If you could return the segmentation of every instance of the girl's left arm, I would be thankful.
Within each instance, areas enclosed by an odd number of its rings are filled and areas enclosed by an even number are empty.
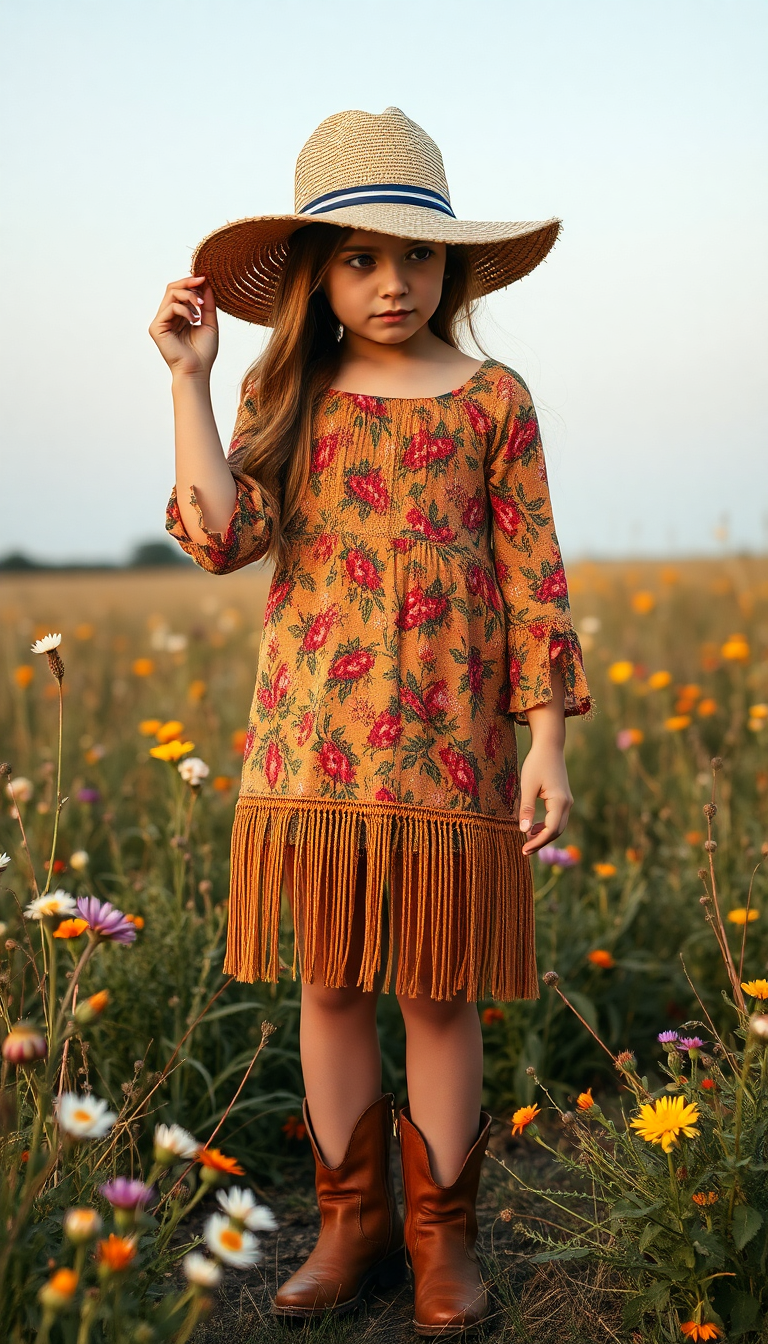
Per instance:
[[[530,854],[558,836],[566,826],[572,799],[564,759],[565,717],[590,712],[591,704],[578,637],[572,624],[565,573],[554,525],[539,425],[530,394],[524,382],[509,370],[499,378],[493,441],[487,458],[486,475],[492,514],[491,531],[496,575],[504,602],[507,624],[508,712],[531,729],[532,743],[521,772],[520,827],[530,835],[523,852]],[[546,822],[534,824],[535,802],[540,796],[546,805]]]

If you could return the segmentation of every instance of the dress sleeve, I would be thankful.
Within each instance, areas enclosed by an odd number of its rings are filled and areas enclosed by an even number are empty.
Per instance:
[[[203,543],[192,540],[185,529],[178,506],[177,493],[175,485],[166,509],[166,529],[199,566],[213,573],[227,574],[262,558],[269,547],[274,523],[273,516],[256,481],[239,468],[248,448],[254,431],[255,414],[253,405],[247,389],[240,404],[227,458],[236,486],[236,498],[232,514],[226,529],[220,533],[210,531],[205,524],[202,511],[192,488],[189,501],[196,508],[201,529],[205,532],[207,540]]]
[[[591,711],[591,699],[584,671],[581,647],[571,619],[566,578],[553,521],[544,456],[536,413],[526,383],[509,371],[499,379],[495,430],[486,465],[486,476],[491,508],[491,534],[496,575],[503,598],[507,621],[507,661],[510,690],[507,710],[519,723],[527,723],[526,710],[552,699],[551,668],[555,663],[561,672],[565,694],[565,716],[581,715]]]

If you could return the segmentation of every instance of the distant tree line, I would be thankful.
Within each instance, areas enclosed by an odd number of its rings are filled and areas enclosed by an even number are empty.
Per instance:
[[[26,572],[60,570],[109,570],[132,569],[178,566],[187,566],[193,563],[177,545],[169,539],[142,542],[135,546],[124,564],[112,561],[62,562],[41,561],[20,551],[13,551],[0,558],[0,571],[21,573]]]

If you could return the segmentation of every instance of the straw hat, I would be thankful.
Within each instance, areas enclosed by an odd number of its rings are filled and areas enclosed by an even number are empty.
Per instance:
[[[397,107],[388,107],[381,115],[354,110],[334,114],[318,125],[298,155],[295,177],[295,214],[257,216],[229,223],[207,236],[195,249],[191,272],[208,277],[218,307],[236,317],[268,326],[278,281],[292,232],[310,223],[320,222],[414,239],[469,245],[481,294],[504,287],[529,273],[546,257],[557,237],[562,223],[557,217],[541,222],[477,222],[456,219],[452,209],[441,153],[430,137]]]

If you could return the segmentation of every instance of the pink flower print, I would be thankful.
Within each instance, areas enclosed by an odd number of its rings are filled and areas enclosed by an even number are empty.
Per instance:
[[[343,783],[352,783],[355,773],[354,768],[346,754],[332,740],[326,740],[323,744],[320,754],[320,765],[326,775],[333,780],[338,780]]]
[[[313,652],[324,646],[332,627],[336,620],[338,613],[338,607],[333,605],[320,613],[312,620],[303,637],[300,647],[304,652]]]
[[[348,394],[354,405],[365,414],[380,418],[386,416],[387,410],[385,403],[375,397],[358,394]]]
[[[296,732],[296,738],[298,746],[303,746],[310,737],[314,723],[314,716],[311,710],[307,710],[302,716],[299,722]]]
[[[375,795],[376,800],[384,802],[391,802],[393,803],[397,801],[394,793],[389,789],[382,785],[377,791]]]
[[[497,394],[500,400],[509,402],[514,400],[518,391],[518,385],[515,379],[509,374],[504,374],[498,379],[497,386]]]
[[[510,769],[506,772],[501,792],[504,800],[508,807],[512,808],[516,798],[518,786],[518,778],[517,773],[514,769]]]
[[[483,673],[484,669],[482,657],[477,649],[473,647],[470,651],[467,666],[467,671],[470,691],[473,696],[477,696],[481,695],[483,686]]]
[[[421,721],[427,722],[429,717],[427,710],[418,695],[406,686],[401,686],[399,693],[400,701],[414,712]]]
[[[493,427],[493,422],[487,414],[478,403],[470,399],[465,399],[463,403],[473,428],[478,435],[486,435]]]
[[[413,530],[418,532],[427,540],[439,543],[449,543],[455,539],[456,533],[446,525],[438,527],[433,524],[425,513],[418,506],[413,506],[406,514],[406,521]]]
[[[403,465],[410,470],[420,470],[434,462],[448,459],[456,452],[455,445],[451,439],[443,437],[439,438],[432,437],[428,430],[422,429],[413,436],[403,456]]]
[[[501,734],[498,725],[493,724],[489,729],[484,742],[484,751],[487,758],[495,762],[501,740]]]
[[[471,763],[465,755],[453,747],[446,747],[439,750],[439,755],[444,764],[455,787],[461,792],[477,798],[479,791],[474,769]]]
[[[428,645],[423,645],[418,648],[417,655],[420,661],[426,668],[432,668],[436,661],[436,654],[434,649]]]
[[[264,773],[270,788],[274,790],[284,766],[282,754],[275,741],[270,741],[265,758]]]
[[[536,439],[538,431],[537,419],[534,416],[522,422],[519,418],[515,420],[503,454],[503,460],[506,462],[519,460],[524,456]]]
[[[310,472],[314,473],[322,471],[332,464],[342,443],[346,440],[346,436],[339,430],[335,430],[320,438],[314,443],[311,454]]]
[[[381,468],[377,467],[366,474],[353,474],[348,476],[346,480],[346,491],[370,506],[374,511],[381,514],[386,512],[390,503],[390,497],[386,485],[381,476]]]
[[[486,516],[486,508],[485,499],[479,494],[475,494],[468,501],[461,515],[461,523],[468,531],[473,532],[479,530],[485,522]]]
[[[403,731],[403,725],[401,715],[384,711],[379,716],[370,731],[367,738],[368,744],[374,747],[386,749],[396,744]]]
[[[275,612],[278,608],[284,605],[293,587],[293,580],[287,579],[281,583],[272,586],[265,609],[264,620],[265,625],[268,623]]]
[[[407,553],[411,551],[416,543],[413,538],[398,537],[392,538],[392,546],[394,550],[400,553]]]
[[[360,586],[372,591],[379,589],[382,585],[381,579],[374,563],[359,550],[355,549],[348,554],[345,564],[346,571],[350,579]]]
[[[255,742],[256,732],[255,728],[253,726],[249,726],[246,735],[243,751],[243,757],[244,761],[247,761],[253,750]]]
[[[427,622],[441,619],[448,609],[448,601],[443,597],[427,597],[421,585],[417,583],[407,591],[395,622],[400,629],[414,629]]]
[[[445,678],[433,683],[424,695],[424,705],[431,720],[448,709],[448,687]]]
[[[535,600],[541,603],[546,603],[554,599],[567,597],[567,587],[565,574],[561,564],[554,572],[544,578],[535,592]]]
[[[515,656],[510,656],[508,660],[508,674],[511,688],[514,692],[520,687],[522,676],[522,664],[520,659]]]
[[[341,655],[331,663],[328,673],[328,680],[349,681],[358,680],[368,673],[374,665],[375,659],[373,654],[366,650],[359,650],[352,653]]]

